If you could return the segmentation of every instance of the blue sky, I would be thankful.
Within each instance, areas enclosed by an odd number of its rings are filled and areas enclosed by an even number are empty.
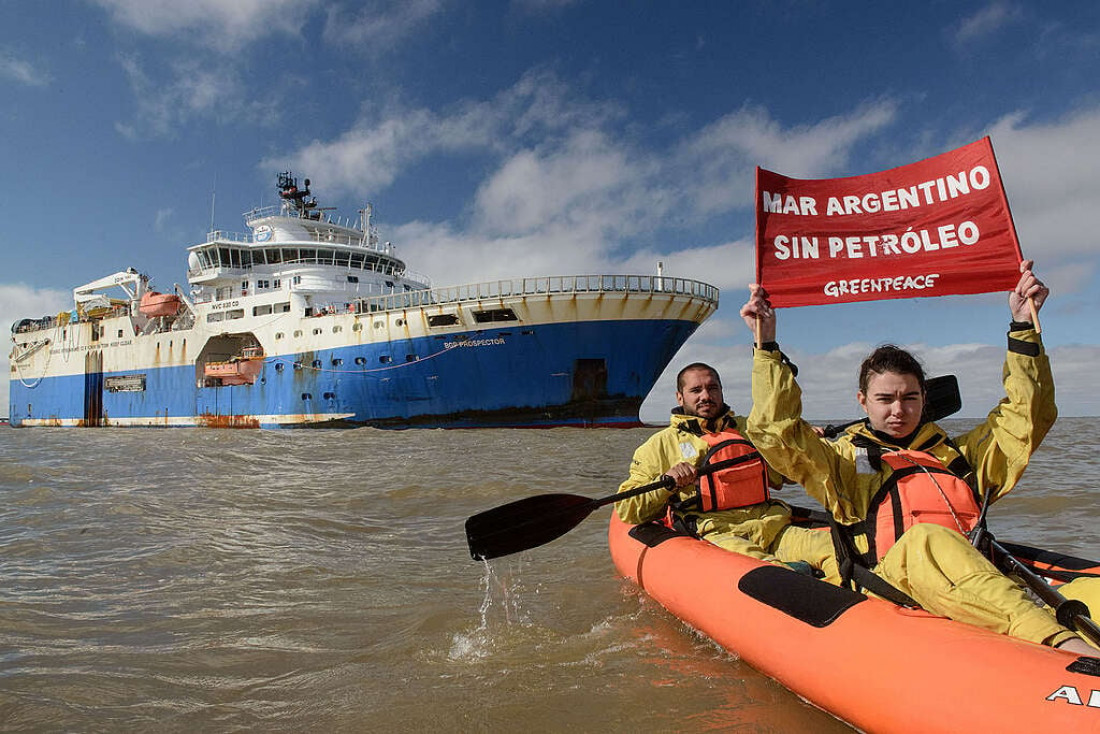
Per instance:
[[[753,272],[753,172],[756,165],[799,178],[846,176],[894,168],[991,134],[1022,245],[1054,292],[1041,316],[1063,415],[1100,415],[1092,368],[1100,361],[1100,253],[1093,223],[1100,199],[1100,5],[1089,2],[726,2],[630,3],[582,0],[335,2],[320,0],[99,0],[35,3],[0,0],[6,21],[0,29],[0,149],[6,183],[0,230],[0,322],[53,312],[69,303],[71,287],[131,266],[150,274],[162,290],[185,280],[185,247],[202,241],[210,226],[244,232],[241,212],[274,200],[275,172],[288,168],[311,180],[319,201],[351,215],[369,199],[383,234],[412,268],[439,286],[525,275],[656,271],[704,280],[722,288],[722,307],[684,347],[643,408],[643,418],[660,421],[673,401],[673,368],[695,359],[711,362],[722,371],[730,403],[747,411],[750,336],[737,314]],[[1003,293],[783,310],[779,341],[801,368],[807,416],[855,417],[855,365],[872,346],[889,340],[914,347],[931,373],[959,374],[966,415],[981,416],[999,399],[1007,305]]]

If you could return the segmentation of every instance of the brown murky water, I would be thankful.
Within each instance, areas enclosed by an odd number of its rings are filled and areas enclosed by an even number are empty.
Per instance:
[[[607,507],[566,536],[542,548],[485,565],[469,560],[463,530],[465,517],[520,496],[565,491],[597,497],[613,492],[635,447],[654,430],[321,431],[85,430],[3,428],[0,435],[0,728],[6,732],[269,731],[652,731],[825,732],[849,729],[691,631],[615,575],[605,544]],[[1035,459],[1023,485],[992,513],[1001,537],[1095,558],[1100,432],[1092,419],[1063,419]]]

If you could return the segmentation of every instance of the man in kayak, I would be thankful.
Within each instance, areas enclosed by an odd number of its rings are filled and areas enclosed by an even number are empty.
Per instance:
[[[629,478],[620,485],[619,492],[655,482],[664,475],[675,480],[675,490],[660,489],[615,503],[617,513],[624,522],[636,524],[664,517],[671,507],[676,526],[727,549],[773,563],[783,563],[807,574],[814,568],[835,584],[840,580],[829,532],[791,526],[791,507],[770,497],[770,490],[782,487],[783,478],[769,468],[743,435],[745,418],[734,414],[724,400],[720,377],[715,369],[700,362],[684,367],[677,376],[677,408],[673,410],[670,425],[652,436],[634,452]]]
[[[760,347],[755,350],[752,384],[753,408],[745,426],[748,435],[771,466],[802,486],[833,514],[833,534],[843,580],[887,599],[987,629],[1082,654],[1095,653],[1079,636],[1060,625],[1049,611],[1030,600],[1023,589],[1006,576],[969,543],[967,534],[983,522],[986,504],[1003,496],[1017,484],[1032,455],[1057,417],[1050,364],[1031,319],[1029,297],[1037,312],[1050,292],[1023,261],[1019,281],[1008,297],[1012,319],[1004,371],[1007,396],[978,427],[952,440],[936,423],[924,421],[924,373],[917,359],[893,344],[877,348],[861,365],[857,397],[868,418],[831,442],[821,438],[801,417],[801,390],[776,341],[776,316],[762,287],[753,283],[741,314],[750,329],[759,326]]]

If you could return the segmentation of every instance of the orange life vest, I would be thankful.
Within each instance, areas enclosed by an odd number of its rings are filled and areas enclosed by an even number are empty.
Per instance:
[[[766,464],[754,446],[736,430],[729,428],[718,433],[705,433],[700,436],[710,447],[697,469],[709,469],[710,473],[702,474],[697,481],[698,510],[706,512],[726,510],[749,506],[767,501],[770,497]]]
[[[967,535],[975,528],[981,516],[981,502],[975,490],[961,478],[946,468],[942,462],[929,453],[913,450],[902,450],[882,453],[879,461],[891,470],[890,475],[872,499],[861,529],[867,536],[869,548],[867,556],[868,566],[877,563],[898,540],[904,532],[917,523],[934,523]]]

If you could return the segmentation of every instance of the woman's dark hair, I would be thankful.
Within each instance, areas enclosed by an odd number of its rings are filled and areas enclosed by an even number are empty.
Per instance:
[[[923,393],[925,386],[925,377],[923,368],[920,363],[911,353],[892,344],[886,344],[877,348],[861,363],[859,374],[859,390],[866,395],[871,374],[882,374],[890,372],[905,375],[912,375],[916,377]]]

